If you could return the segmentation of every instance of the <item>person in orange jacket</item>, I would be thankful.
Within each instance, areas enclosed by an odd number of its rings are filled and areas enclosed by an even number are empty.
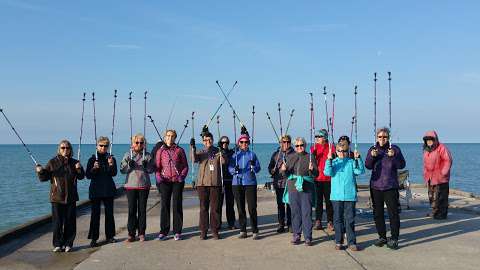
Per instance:
[[[452,157],[447,147],[443,144],[439,142],[437,133],[434,131],[427,131],[423,138],[424,143],[423,147],[424,151],[423,155],[424,167],[423,171],[425,184],[427,184],[429,200],[433,211],[428,215],[436,219],[446,219],[448,212],[448,203],[449,189],[450,171],[452,164]]]
[[[333,144],[329,144],[328,139],[328,132],[324,129],[320,129],[315,136],[315,144],[311,147],[310,151],[314,156],[317,163],[319,174],[315,179],[316,191],[316,199],[315,212],[316,220],[314,226],[315,231],[324,229],[321,222],[323,214],[323,201],[325,200],[327,219],[327,226],[328,230],[333,231],[333,208],[332,204],[330,200],[331,186],[331,177],[324,174],[325,161],[328,159],[329,147],[332,153],[336,152]]]

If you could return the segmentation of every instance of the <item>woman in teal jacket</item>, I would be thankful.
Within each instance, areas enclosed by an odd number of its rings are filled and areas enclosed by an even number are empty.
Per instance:
[[[332,177],[331,182],[331,190],[330,199],[332,202],[334,210],[334,222],[336,249],[341,251],[343,242],[343,236],[346,231],[349,250],[355,251],[359,250],[356,243],[355,228],[355,206],[357,198],[356,176],[365,173],[364,163],[360,156],[359,152],[355,150],[353,160],[349,156],[349,145],[342,141],[337,144],[336,149],[337,157],[332,160],[332,154],[330,151],[325,165],[324,174]]]

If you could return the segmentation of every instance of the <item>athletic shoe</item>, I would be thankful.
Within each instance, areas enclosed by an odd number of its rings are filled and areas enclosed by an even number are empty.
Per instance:
[[[96,240],[91,240],[90,245],[91,248],[98,247],[98,244]]]
[[[258,240],[259,238],[259,234],[257,233],[253,233],[253,235],[252,239],[254,240]]]
[[[323,230],[323,228],[322,224],[320,220],[316,220],[314,226],[314,230]]]
[[[112,243],[112,244],[117,242],[118,241],[114,238],[109,238],[111,239],[107,239],[107,243]]]
[[[380,238],[373,244],[377,247],[383,247],[386,243],[387,245],[387,239],[383,238]]]
[[[387,247],[393,250],[397,250],[398,248],[398,240],[393,239],[389,239],[387,243]]]
[[[335,250],[339,250],[339,251],[343,249],[342,245],[340,244],[336,244],[335,246]]]
[[[350,245],[348,248],[349,250],[354,251],[360,251],[360,249],[355,243],[354,245]]]
[[[175,241],[179,241],[182,240],[182,235],[178,233],[174,235],[174,239]]]
[[[306,245],[304,246],[312,246],[313,244],[311,240],[310,239],[306,239],[304,244]]]
[[[220,239],[220,235],[217,233],[213,233],[212,236],[214,240],[219,240]]]
[[[239,239],[243,239],[247,238],[247,233],[245,232],[240,232],[239,236],[238,237]]]
[[[62,248],[60,247],[55,247],[52,251],[55,253],[61,252],[62,250]]]
[[[166,235],[162,233],[160,233],[156,239],[157,240],[161,241],[166,240]]]
[[[145,240],[145,236],[143,235],[139,235],[139,240],[140,242],[144,242]]]
[[[70,246],[66,246],[64,250],[64,252],[68,253],[69,252],[70,252],[72,248]]]
[[[128,236],[128,238],[124,241],[128,243],[129,242],[134,242],[135,241],[135,237],[133,236]]]
[[[332,222],[328,222],[327,227],[328,230],[332,232],[334,231],[334,227]]]
[[[280,225],[279,225],[276,231],[278,232],[276,233],[284,233],[285,231],[285,230],[284,226]]]
[[[291,241],[291,244],[296,245],[300,244],[300,235],[295,234],[294,233]]]

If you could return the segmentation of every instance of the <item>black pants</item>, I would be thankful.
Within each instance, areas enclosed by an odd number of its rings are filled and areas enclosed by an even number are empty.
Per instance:
[[[246,232],[246,225],[247,221],[245,207],[245,202],[247,202],[251,228],[253,233],[258,233],[257,214],[257,185],[244,186],[236,185],[233,188],[234,197],[236,202],[239,218],[240,232]]]
[[[429,180],[428,187],[428,193],[430,204],[432,208],[432,214],[433,218],[438,219],[443,219],[447,218],[448,210],[449,185],[449,182],[445,183],[436,185],[431,185]]]
[[[374,210],[374,218],[377,231],[380,238],[386,238],[386,228],[384,214],[384,203],[386,204],[390,222],[391,239],[398,240],[400,227],[400,219],[398,211],[398,189],[391,189],[383,191],[372,189],[371,190],[372,198],[372,202]]]
[[[327,181],[328,182],[320,182],[316,181],[315,183],[316,187],[316,195],[317,197],[316,204],[315,208],[316,220],[320,221],[322,220],[323,212],[323,201],[325,200],[326,209],[327,217],[327,222],[333,222],[333,206],[331,201],[330,200],[331,186],[331,182]]]
[[[277,216],[279,225],[282,226],[291,226],[291,212],[290,205],[283,202],[283,196],[285,189],[286,188],[280,188],[276,187],[275,189],[277,206],[278,215]],[[286,223],[285,220],[285,216],[286,218]]]
[[[230,181],[224,181],[223,186],[225,191],[221,194],[219,208],[220,206],[220,215],[219,226],[221,226],[222,220],[222,210],[224,199],[225,201],[227,222],[230,228],[235,226],[235,219],[234,200],[234,196],[232,188],[232,182]]]
[[[181,234],[183,226],[183,196],[184,182],[163,182],[157,185],[161,197],[160,222],[160,233],[166,235],[170,232],[170,209],[172,203],[173,217],[173,232],[176,234]]]
[[[128,220],[127,225],[129,237],[130,236],[134,238],[138,229],[138,235],[145,235],[146,227],[146,216],[147,202],[149,194],[149,189],[127,189],[126,194],[128,202]]]
[[[58,247],[67,246],[72,247],[74,240],[76,236],[76,203],[74,202],[66,204],[58,203],[52,203],[52,220],[53,242],[53,246]]]
[[[218,186],[197,186],[197,190],[199,198],[200,204],[199,227],[202,235],[206,235],[210,224],[210,229],[213,234],[218,234],[218,230],[220,218],[219,206],[222,187]]]
[[[104,207],[105,221],[105,231],[106,239],[112,239],[115,235],[115,223],[113,211],[114,203],[114,197],[107,197],[105,198],[97,198],[91,199],[91,213],[90,226],[89,230],[88,239],[97,240],[99,239],[100,216],[101,214],[101,203],[103,202]]]

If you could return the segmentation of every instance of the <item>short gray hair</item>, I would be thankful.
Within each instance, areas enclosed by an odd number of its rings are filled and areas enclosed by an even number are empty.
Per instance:
[[[307,144],[306,141],[303,137],[298,137],[295,139],[295,143],[298,142],[303,142],[301,143],[305,145],[305,149]]]
[[[389,138],[390,138],[390,129],[387,127],[380,127],[382,128],[378,128],[376,132],[376,136],[377,135],[380,133],[386,133]]]

